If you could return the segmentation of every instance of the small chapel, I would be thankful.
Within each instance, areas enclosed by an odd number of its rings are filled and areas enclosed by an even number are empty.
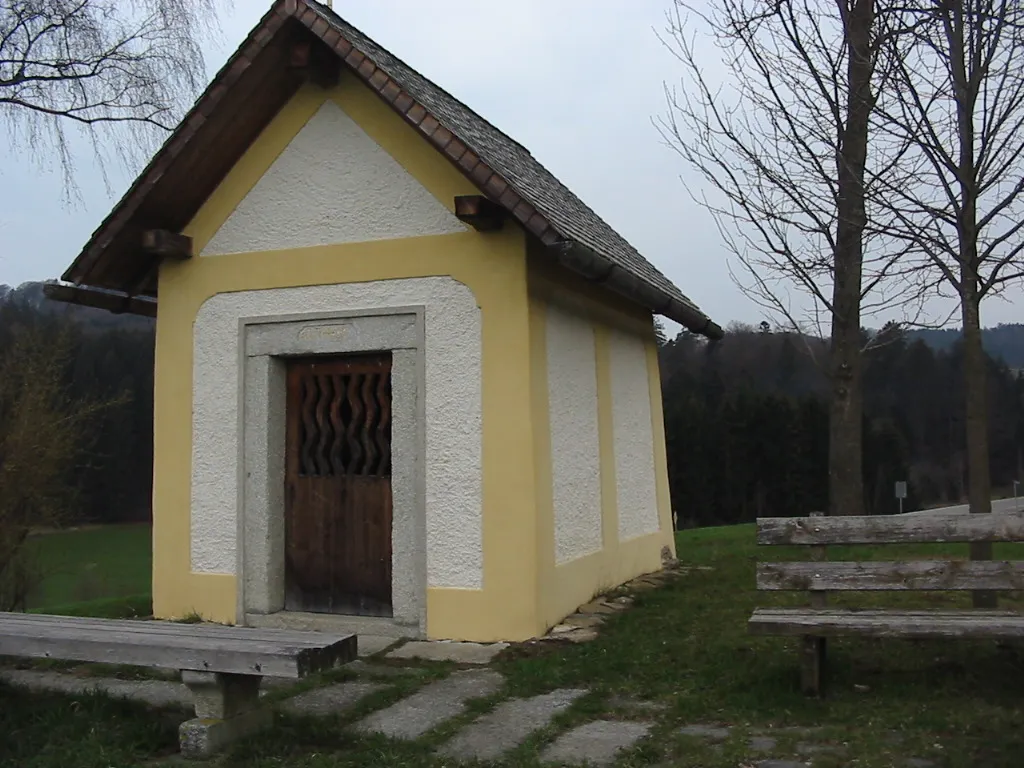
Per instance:
[[[276,0],[57,282],[46,289],[52,299],[156,317],[153,527],[153,606],[158,619],[195,615],[224,624],[335,628],[431,639],[518,641],[538,636],[601,591],[660,568],[674,550],[654,316],[664,316],[699,334],[718,339],[723,330],[521,146],[464,104],[315,0]]]

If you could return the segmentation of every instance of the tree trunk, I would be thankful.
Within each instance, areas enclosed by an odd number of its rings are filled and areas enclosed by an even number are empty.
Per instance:
[[[978,241],[978,172],[975,150],[975,112],[979,90],[968,70],[968,55],[974,67],[981,66],[975,58],[981,54],[977,46],[968,46],[963,7],[953,6],[945,26],[950,53],[951,77],[956,98],[959,159],[958,172],[960,209],[957,223],[961,313],[963,330],[965,392],[965,421],[969,509],[972,514],[991,512],[991,479],[990,475],[987,397],[987,372],[981,332],[980,311]],[[994,608],[997,604],[997,593],[974,591],[971,598],[976,608]],[[993,546],[985,541],[970,544],[971,560],[991,560]]]
[[[863,184],[867,153],[869,121],[873,106],[871,87],[873,64],[870,47],[874,18],[874,0],[851,0],[845,16],[846,33],[849,50],[847,78],[847,116],[838,158],[838,191],[836,247],[834,257],[833,310],[830,351],[829,510],[830,515],[863,515],[862,434],[862,376],[860,311],[862,284],[863,236],[866,220]]]
[[[961,271],[962,287],[962,314],[964,354],[966,443],[968,470],[968,499],[971,514],[992,512],[987,399],[987,369],[982,339],[976,277],[967,274],[970,270],[966,267]],[[997,604],[997,592],[973,592],[973,605],[978,608],[995,608]],[[990,560],[992,556],[992,544],[987,542],[977,542],[970,545],[971,560]]]

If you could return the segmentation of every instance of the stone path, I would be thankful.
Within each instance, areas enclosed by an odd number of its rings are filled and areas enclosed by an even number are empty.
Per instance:
[[[281,705],[281,709],[292,714],[313,715],[335,715],[343,713],[351,709],[365,697],[385,688],[384,684],[372,682],[346,682],[319,688],[314,688],[284,701]]]
[[[58,672],[10,669],[12,670],[0,670],[0,679],[11,684],[37,689],[54,691],[71,694],[80,694],[99,691],[113,697],[125,697],[155,706],[179,706],[189,708],[193,706],[191,694],[182,683],[157,680],[146,680],[132,681],[109,678],[82,677]]]
[[[419,691],[383,710],[376,712],[355,725],[356,730],[369,733],[378,733],[395,739],[415,739],[450,719],[461,714],[469,700],[490,696],[497,692],[503,683],[503,677],[495,671],[487,669],[455,672],[449,677],[429,684]]]
[[[628,721],[596,720],[577,727],[558,737],[541,755],[542,761],[575,764],[604,765],[612,764],[619,752],[631,747],[647,735],[651,727],[648,723]]]
[[[747,750],[763,758],[778,750],[778,737],[793,737],[801,739],[792,748],[802,760],[786,759],[775,757],[760,760],[754,764],[755,768],[808,768],[813,765],[815,756],[844,756],[847,751],[845,745],[820,741],[821,728],[793,726],[773,728],[769,730],[755,731],[747,740]],[[732,727],[709,724],[691,724],[678,729],[679,734],[697,739],[716,747],[729,738],[733,731]],[[921,758],[911,757],[904,762],[906,768],[939,768],[934,761]]]
[[[508,647],[508,643],[499,643],[485,644],[465,642],[410,641],[385,655],[388,659],[418,659],[434,661],[449,661],[464,664],[485,665],[490,663],[498,653]]]
[[[356,731],[405,740],[415,740],[465,712],[469,701],[492,696],[500,691],[505,681],[497,671],[485,668],[456,671],[446,678],[428,683],[419,690],[349,726]],[[504,700],[491,711],[462,726],[447,742],[438,747],[438,754],[458,761],[497,760],[543,729],[588,692],[583,689],[559,689],[542,695]],[[623,751],[633,748],[648,735],[661,712],[658,705],[615,696],[607,704],[630,719],[618,720],[608,717],[584,723],[559,734],[540,752],[542,762],[600,766],[613,764]],[[284,713],[313,716],[329,716],[347,713],[374,694],[391,689],[398,678],[409,681],[428,673],[427,669],[357,661],[346,667],[360,678],[310,689],[274,704]],[[125,680],[77,675],[46,670],[0,669],[0,681],[75,695],[97,690],[115,697],[125,697],[157,706],[192,707],[192,699],[183,684],[166,680]],[[747,731],[745,747],[751,756],[746,763],[757,768],[812,768],[820,757],[833,760],[847,756],[847,746],[823,739],[821,728],[781,727]],[[710,723],[692,723],[676,729],[679,735],[717,750],[738,731],[733,726]],[[934,760],[915,757],[905,759],[900,768],[939,768]],[[293,681],[278,681],[268,678],[264,683],[286,697]]]
[[[588,692],[580,689],[560,689],[553,692],[524,699],[513,699],[502,703],[491,712],[465,727],[440,750],[442,755],[467,759],[493,760],[522,743],[534,732],[548,725],[555,716],[569,708],[575,700]]]

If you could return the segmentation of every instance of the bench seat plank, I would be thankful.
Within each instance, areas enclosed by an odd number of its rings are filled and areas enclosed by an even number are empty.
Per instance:
[[[829,637],[854,634],[881,637],[925,638],[940,637],[1024,639],[1024,614],[1011,611],[942,610],[938,611],[923,611],[831,609],[787,608],[760,608],[755,610],[748,622],[748,628],[753,634],[766,635],[807,636]]]
[[[74,617],[46,617],[0,614],[0,655],[57,659],[291,678],[297,678],[353,660],[356,653],[356,636],[323,633],[315,640],[278,630],[268,631],[239,628],[176,624],[165,622],[132,622],[132,627],[108,626],[90,619],[80,620]]]
[[[787,590],[854,591],[896,591],[919,590],[943,591],[986,590],[1001,591],[1024,590],[1024,561],[915,560],[909,561],[762,562],[757,564],[757,589],[769,591]]]
[[[1024,541],[1024,510],[983,514],[948,514],[808,517],[800,518],[758,518],[757,523],[757,543],[763,545],[833,545],[972,542],[1003,542]]]
[[[284,643],[298,646],[321,647],[329,634],[316,631],[254,628],[202,623],[187,623],[146,619],[116,620],[87,617],[72,617],[43,614],[9,613],[0,612],[0,626],[8,625],[13,626],[19,623],[36,626],[45,625],[65,625],[77,628],[95,628],[128,633],[163,634],[192,637],[200,633],[204,636]]]

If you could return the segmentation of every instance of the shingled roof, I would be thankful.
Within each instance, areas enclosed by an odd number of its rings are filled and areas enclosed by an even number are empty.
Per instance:
[[[315,0],[278,0],[216,77],[160,151],[93,236],[62,279],[134,297],[156,296],[155,269],[138,255],[140,232],[157,226],[180,232],[260,131],[302,83],[291,65],[290,52],[295,43],[314,38],[321,51],[329,51],[417,130],[489,198],[502,207],[544,245],[552,258],[566,267],[695,332],[717,339],[723,332],[667,278],[513,139]]]

